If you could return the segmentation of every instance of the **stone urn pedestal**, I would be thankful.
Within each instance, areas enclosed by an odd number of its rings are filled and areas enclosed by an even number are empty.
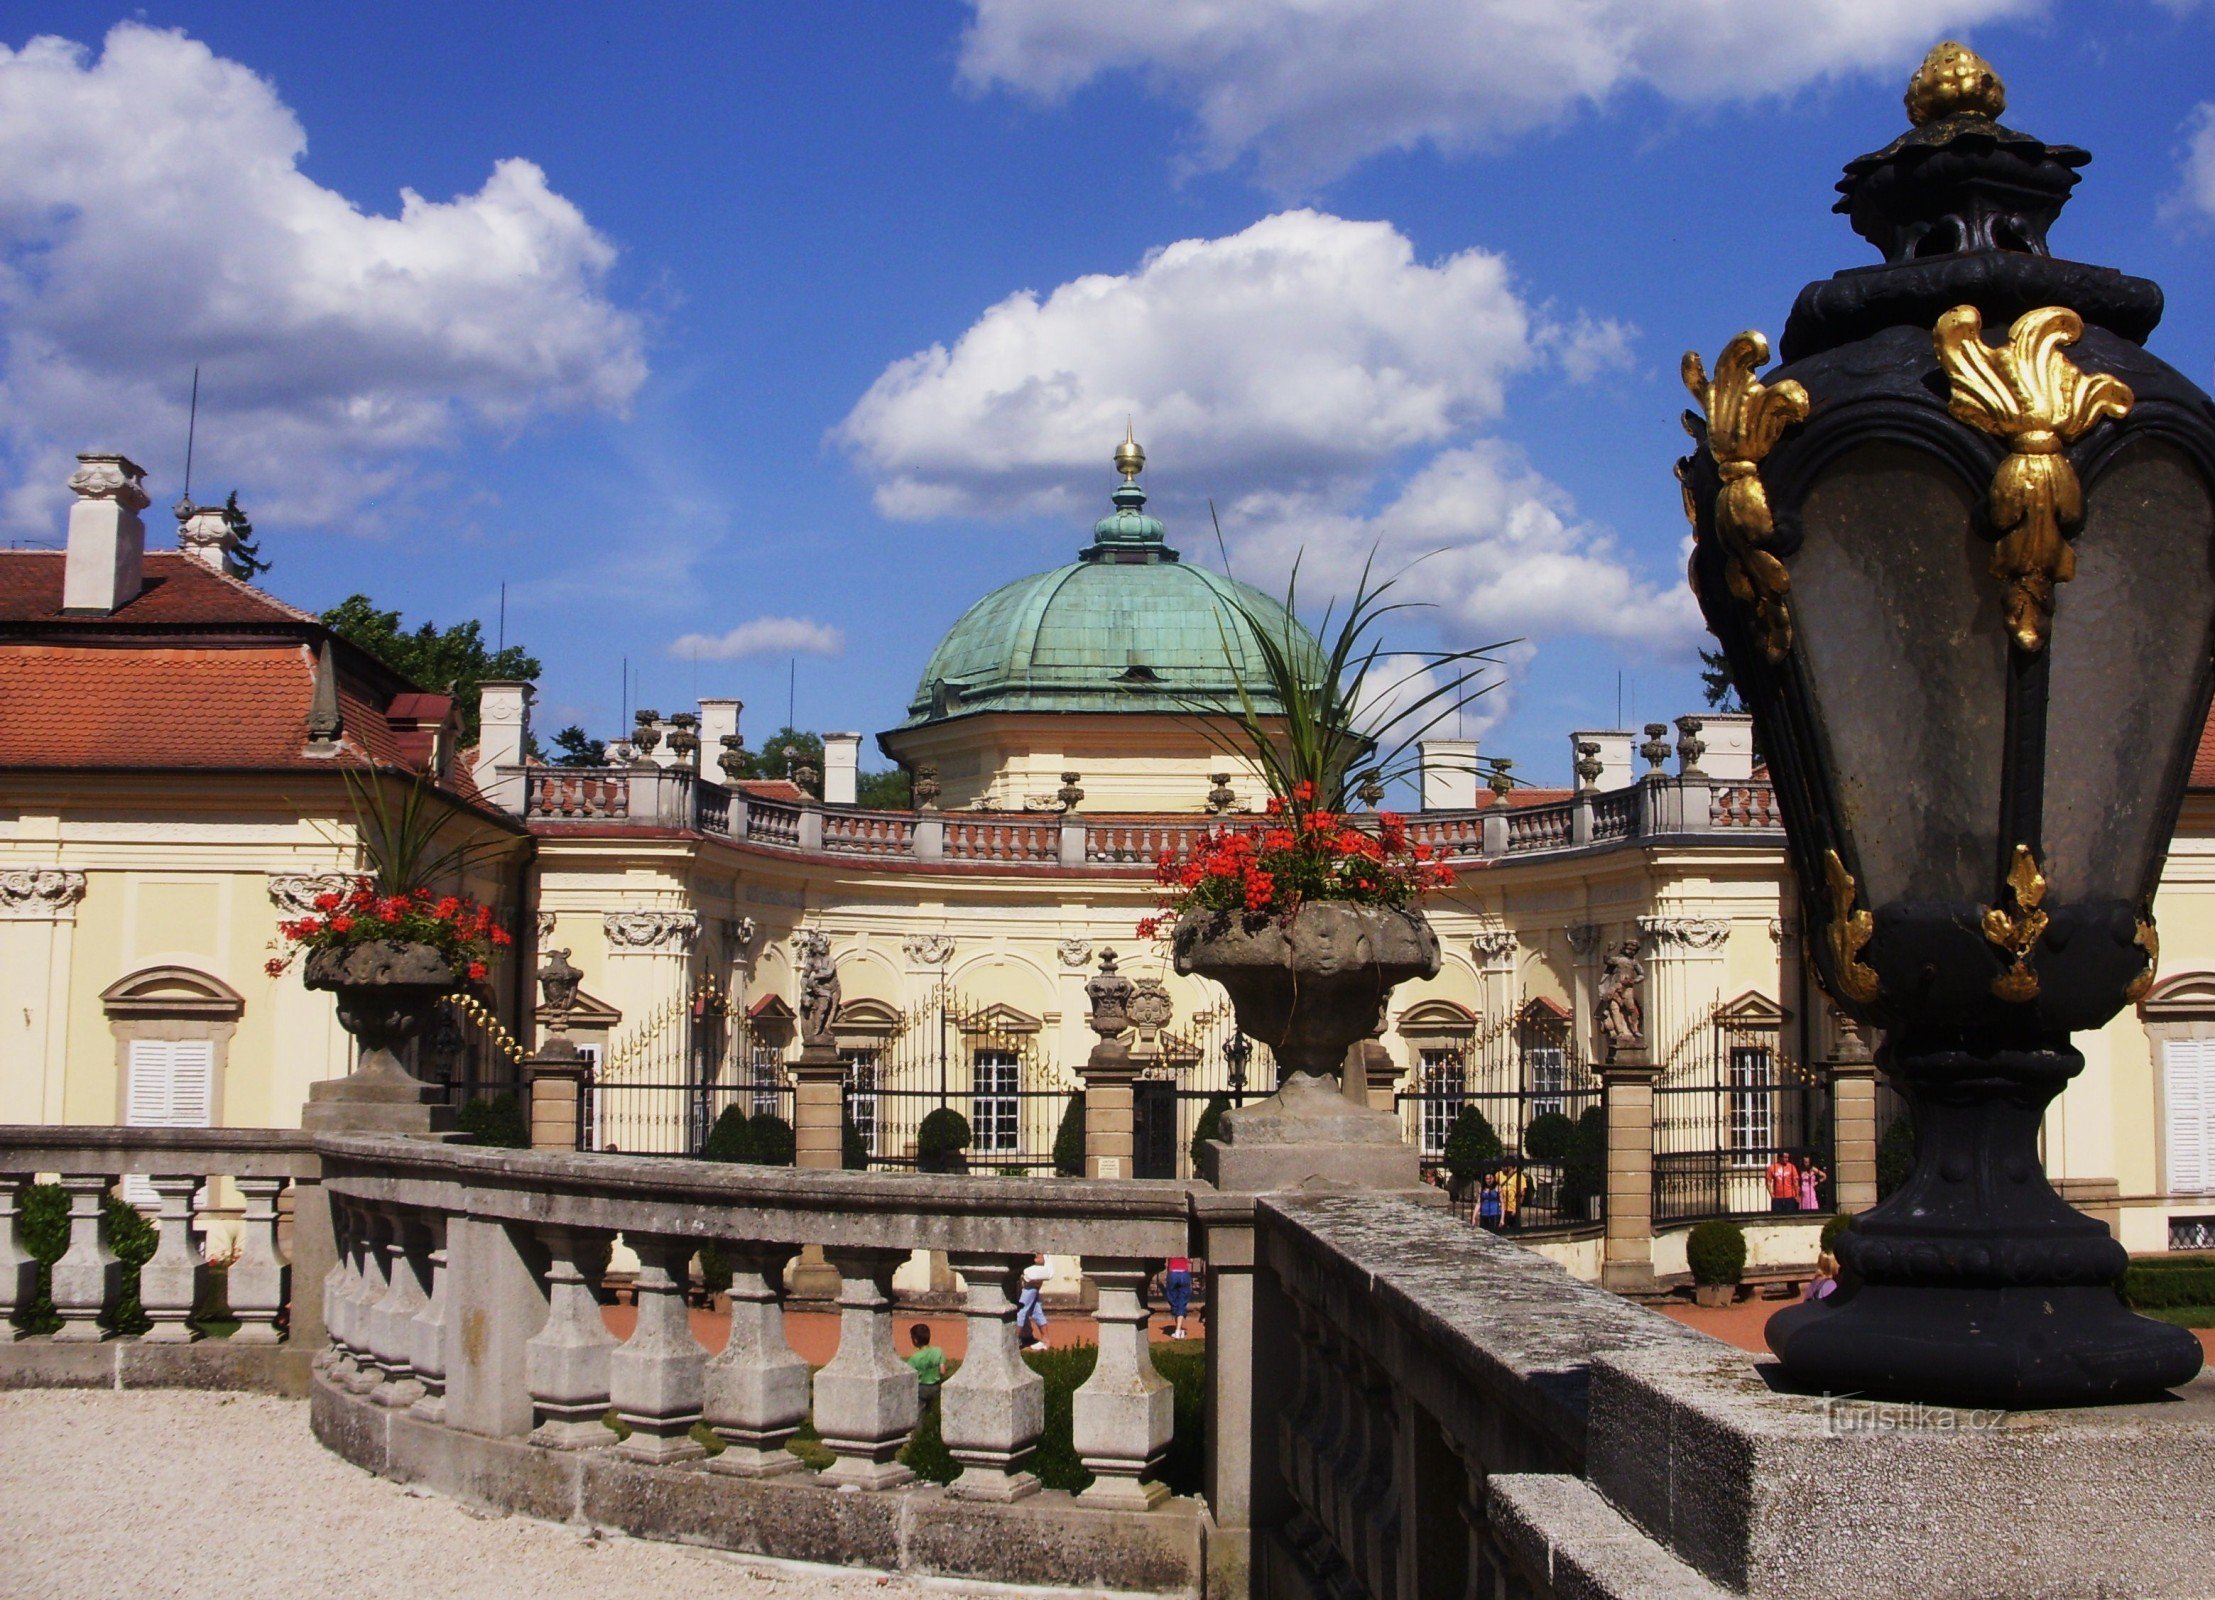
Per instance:
[[[1229,992],[1242,1032],[1270,1047],[1279,1064],[1280,1088],[1261,1101],[1224,1114],[1221,1138],[1202,1147],[1201,1175],[1225,1191],[1262,1192],[1317,1185],[1414,1190],[1420,1183],[1419,1152],[1404,1141],[1397,1117],[1347,1098],[1337,1077],[1353,1045],[1372,1036],[1388,992],[1401,981],[1436,975],[1442,963],[1438,939],[1417,911],[1319,900],[1304,905],[1289,919],[1248,919],[1236,914],[1190,913],[1178,922],[1173,940],[1176,970],[1214,979]]]
[[[456,1116],[441,1100],[441,1090],[411,1075],[396,1053],[401,1043],[422,1031],[435,1004],[460,986],[445,956],[430,945],[384,940],[310,951],[303,965],[304,986],[335,993],[340,1024],[361,1042],[361,1055],[355,1070],[347,1076],[313,1084],[301,1119],[304,1130],[423,1134],[450,1131]]]

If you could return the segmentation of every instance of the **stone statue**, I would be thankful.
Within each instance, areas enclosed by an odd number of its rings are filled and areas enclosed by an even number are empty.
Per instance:
[[[1641,1041],[1644,1033],[1641,991],[1645,976],[1642,964],[1637,960],[1639,942],[1632,940],[1615,947],[1606,957],[1596,999],[1599,1031],[1612,1047]]]
[[[800,960],[801,993],[800,1028],[802,1049],[834,1047],[833,1023],[840,1007],[840,985],[827,934],[817,931],[802,931],[794,936]]]

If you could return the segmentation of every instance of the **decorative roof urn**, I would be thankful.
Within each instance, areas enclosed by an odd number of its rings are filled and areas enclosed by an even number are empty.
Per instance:
[[[2215,621],[2215,406],[2144,346],[2163,303],[2154,283],[2050,256],[2045,237],[2089,156],[2002,127],[2004,90],[1986,63],[1950,43],[1933,51],[1907,94],[1912,130],[1847,167],[1837,208],[1887,259],[1807,286],[1786,321],[1777,371],[1760,332],[1738,334],[1713,366],[1685,357],[1695,451],[1678,468],[1695,533],[1692,582],[1769,760],[1822,984],[1849,1018],[1885,1032],[1878,1059],[1914,1118],[1916,1161],[1906,1185],[1843,1236],[1841,1290],[1773,1317],[1767,1336],[1790,1378],[1806,1388],[1963,1405],[2026,1407],[2145,1400],[2192,1377],[2202,1358],[2188,1331],[2131,1315],[2116,1293],[2126,1254],[2103,1226],[2064,1205],[2045,1179],[2037,1140],[2043,1109],[2084,1066],[2070,1034],[2099,1028],[2150,985],[2156,958],[2151,899],[2209,700]]]

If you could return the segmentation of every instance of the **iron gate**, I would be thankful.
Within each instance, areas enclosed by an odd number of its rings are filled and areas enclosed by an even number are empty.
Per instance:
[[[1654,1090],[1653,1218],[1659,1224],[1775,1211],[1768,1173],[1779,1156],[1789,1156],[1800,1169],[1812,1162],[1818,1174],[1815,1209],[1834,1209],[1832,1118],[1828,1083],[1784,1051],[1782,1009],[1757,996],[1718,1009],[1664,1070]],[[1801,1209],[1797,1193],[1786,1210]]]

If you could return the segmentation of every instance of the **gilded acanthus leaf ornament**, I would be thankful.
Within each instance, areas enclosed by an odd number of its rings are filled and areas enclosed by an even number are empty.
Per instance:
[[[2137,918],[2135,942],[2145,955],[2146,961],[2142,971],[2125,990],[2125,1003],[2136,1004],[2150,992],[2156,979],[2160,948],[2158,933],[2149,914]]]
[[[2038,975],[2028,965],[2027,958],[2047,930],[2048,916],[2041,908],[2049,884],[2027,845],[2015,845],[2006,884],[2014,903],[2012,911],[1999,908],[1986,908],[1981,921],[1985,939],[2013,957],[2010,968],[1992,981],[1991,993],[2009,1003],[2024,1003],[2036,998],[2040,991]]]
[[[1734,337],[1722,350],[1711,382],[1698,352],[1686,352],[1681,367],[1684,384],[1703,409],[1706,444],[1721,479],[1713,520],[1725,553],[1725,580],[1734,597],[1752,610],[1760,645],[1771,662],[1782,660],[1791,645],[1792,626],[1788,599],[1791,580],[1781,561],[1764,547],[1775,529],[1759,466],[1788,427],[1807,419],[1810,397],[1798,381],[1764,384],[1755,375],[1769,359],[1770,346],[1762,332],[1748,330]],[[1687,431],[1700,438],[1695,416],[1686,414]]]
[[[2043,650],[2054,609],[2054,585],[2074,577],[2075,554],[2066,537],[2083,519],[2083,495],[2076,471],[2063,452],[2103,417],[2123,419],[2135,402],[2130,388],[2112,375],[2082,372],[2062,351],[2084,334],[2080,316],[2065,307],[2046,307],[2025,313],[2013,323],[2004,346],[1986,343],[1978,309],[1964,304],[1942,314],[1934,328],[1934,348],[1951,387],[1950,410],[1956,418],[2004,441],[2010,450],[1994,477],[1988,493],[1989,516],[2001,536],[1992,556],[1992,573],[2006,584],[2005,622],[2014,643],[2029,653]]]
[[[1867,909],[1855,909],[1859,886],[1835,849],[1826,851],[1823,865],[1831,903],[1831,915],[1824,931],[1833,959],[1841,999],[1866,1004],[1878,999],[1879,983],[1877,973],[1859,959],[1874,933],[1873,918]]]

